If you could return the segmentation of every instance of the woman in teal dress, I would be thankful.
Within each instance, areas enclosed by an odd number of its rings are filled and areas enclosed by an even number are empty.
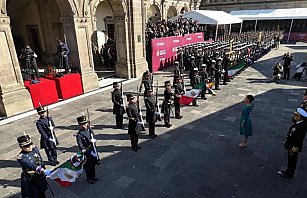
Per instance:
[[[247,95],[244,102],[246,104],[242,110],[241,118],[240,123],[240,135],[243,135],[244,137],[243,141],[239,144],[239,147],[243,148],[247,146],[247,140],[249,136],[252,136],[252,123],[251,119],[250,114],[254,107],[253,100],[254,102],[254,97],[251,95]]]

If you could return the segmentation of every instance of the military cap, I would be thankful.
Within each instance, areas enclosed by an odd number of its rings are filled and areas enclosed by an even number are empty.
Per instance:
[[[196,67],[192,69],[194,70],[192,71],[198,71],[198,68]]]
[[[307,89],[306,89],[303,94],[303,95],[307,96]]]
[[[201,68],[202,67],[206,67],[207,65],[206,64],[202,64]]]
[[[81,117],[77,117],[77,121],[79,125],[82,124],[88,123],[87,122],[87,120],[86,116],[79,116]]]
[[[43,108],[45,107],[39,106],[40,107],[36,108],[38,114],[46,112],[47,111]]]
[[[299,114],[303,117],[307,118],[307,105],[305,104],[303,105],[302,105],[298,108],[297,108],[296,112],[293,113],[298,114]]]
[[[118,87],[118,85],[119,87],[118,82],[113,82],[113,87]]]
[[[179,65],[179,62],[177,61],[174,62],[175,65]]]
[[[193,56],[191,56],[191,59],[195,59],[195,57]]]
[[[128,93],[126,94],[127,100],[135,98],[134,97],[132,93]]]
[[[214,60],[211,61],[212,63],[216,63],[216,61]]]
[[[32,145],[33,144],[29,136],[30,135],[24,135],[19,137],[18,136],[17,141],[20,147],[29,146],[27,145]]]

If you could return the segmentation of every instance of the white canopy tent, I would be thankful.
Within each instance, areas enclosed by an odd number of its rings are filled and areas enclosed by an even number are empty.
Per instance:
[[[170,21],[174,21],[178,19],[181,15],[184,18],[192,18],[193,20],[197,20],[199,24],[207,24],[216,25],[216,39],[217,35],[218,25],[221,25],[241,23],[243,22],[243,20],[235,16],[233,16],[223,11],[203,10],[191,10],[193,11],[186,12],[182,14],[169,19]]]
[[[294,18],[295,19],[307,19],[307,8],[293,8],[289,9],[275,9],[255,10],[241,10],[231,11],[230,14],[239,18],[243,20],[256,20],[255,29],[256,31],[257,21],[260,20],[276,20],[291,19],[291,23],[289,32],[288,37],[288,42],[291,32]]]

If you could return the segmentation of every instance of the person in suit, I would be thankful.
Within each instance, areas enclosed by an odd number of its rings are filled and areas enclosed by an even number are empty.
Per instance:
[[[83,166],[84,167],[88,183],[93,185],[95,181],[99,181],[99,180],[96,176],[95,169],[95,165],[99,163],[99,159],[98,154],[96,149],[95,151],[95,144],[96,140],[94,136],[93,132],[88,123],[88,121],[86,117],[85,116],[81,116],[77,118],[78,125],[79,123],[80,128],[76,136],[77,144],[81,152],[85,154],[86,158],[86,161]]]
[[[46,176],[51,175],[51,171],[46,169],[43,163],[43,160],[38,149],[35,145],[34,147],[29,135],[25,135],[18,137],[17,141],[21,150],[17,156],[17,160],[22,169],[21,178],[21,190],[22,198],[46,198],[45,192],[48,186],[47,185]]]
[[[281,176],[279,177],[288,178],[293,178],[296,168],[298,153],[302,151],[303,144],[304,140],[307,130],[307,105],[305,104],[295,110],[294,115],[294,119],[295,123],[291,126],[290,127],[286,138],[284,142],[284,146],[285,148],[288,152],[288,165],[286,170],[281,170],[277,173]]]
[[[286,53],[285,53],[282,59],[283,61],[284,59],[284,64],[283,66],[284,70],[284,74],[283,78],[287,80],[289,80],[290,76],[290,73],[291,63],[293,60],[293,56],[289,54],[291,53],[288,52]]]
[[[57,153],[56,146],[58,145],[58,141],[53,129],[55,126],[54,122],[52,118],[46,115],[46,111],[43,106],[38,106],[40,107],[36,108],[39,118],[36,123],[36,125],[37,129],[41,136],[40,139],[40,147],[44,149],[46,153],[49,163],[51,166],[55,166],[60,163],[57,159]]]

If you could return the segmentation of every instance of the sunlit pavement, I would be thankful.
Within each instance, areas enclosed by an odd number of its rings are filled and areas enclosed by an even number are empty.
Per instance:
[[[222,85],[216,96],[208,96],[208,100],[198,100],[199,107],[186,106],[182,108],[183,120],[171,119],[172,128],[163,128],[163,122],[158,122],[156,132],[159,137],[153,140],[148,137],[148,130],[141,136],[140,145],[142,149],[137,153],[131,150],[127,130],[121,130],[113,129],[116,117],[112,115],[111,89],[53,108],[50,112],[58,128],[56,132],[60,142],[59,149],[59,160],[63,162],[78,151],[74,134],[79,130],[75,119],[89,108],[91,121],[94,127],[102,165],[97,166],[96,174],[101,180],[93,185],[87,184],[84,173],[75,184],[68,188],[61,188],[53,181],[48,181],[56,197],[73,197],[138,198],[197,197],[201,198],[208,197],[257,197],[261,198],[270,197],[307,197],[307,152],[305,148],[300,154],[296,173],[294,178],[289,180],[280,178],[277,173],[280,168],[284,168],[287,162],[286,152],[283,146],[283,141],[290,125],[293,111],[301,101],[303,90],[307,85],[307,81],[283,80],[276,84],[268,81],[272,76],[272,67],[277,61],[281,62],[281,56],[289,50],[294,56],[294,66],[303,61],[307,51],[307,45],[301,44],[288,46],[282,45],[281,49],[272,51],[240,74],[226,86]],[[16,160],[16,155],[20,152],[15,139],[25,132],[31,136],[34,143],[39,145],[39,135],[35,126],[36,114],[5,125],[0,126],[1,135],[0,146],[1,151],[0,160],[0,197],[20,197],[20,177],[21,169]],[[241,138],[239,134],[239,122],[245,94],[255,95],[255,107],[252,113],[254,135],[248,139],[248,147],[244,149],[237,148]],[[172,81],[171,73],[172,69],[155,75],[154,79],[159,81],[159,99],[163,97],[163,82],[168,79]],[[124,92],[136,92],[141,80],[124,85]],[[48,198],[53,196],[47,191]],[[143,106],[143,95],[140,102]],[[45,160],[45,152],[41,150]],[[145,106],[143,110],[145,116]]]

